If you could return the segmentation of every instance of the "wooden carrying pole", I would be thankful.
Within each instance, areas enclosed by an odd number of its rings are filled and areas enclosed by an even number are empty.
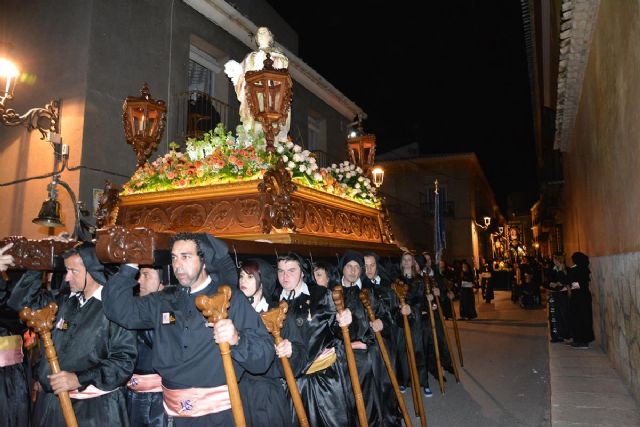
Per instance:
[[[441,362],[439,346],[437,334],[437,330],[435,322],[434,310],[432,301],[429,300],[429,296],[434,297],[431,291],[431,284],[429,280],[426,275],[422,277],[425,285],[425,292],[426,302],[428,306],[428,310],[430,320],[436,363],[439,385],[441,393],[445,392],[442,364]]]
[[[453,299],[448,296],[451,308],[452,314],[452,320],[454,328],[454,334],[456,339],[457,349],[459,357],[461,367],[464,367],[463,355],[462,353],[461,344],[458,327],[457,322],[457,315],[455,309],[454,302],[453,304]],[[451,286],[449,284],[447,288],[448,293],[451,292]]]
[[[365,407],[358,375],[357,368],[350,338],[348,326],[341,326],[343,338],[347,359],[348,368],[353,389],[360,427],[368,426]],[[345,310],[344,303],[342,286],[338,285],[333,288],[332,297],[338,312],[340,313]]]
[[[414,350],[413,342],[408,319],[408,315],[403,314],[404,330],[407,349],[407,353],[411,375],[412,390],[415,392],[414,397],[414,404],[418,410],[418,414],[420,418],[422,427],[426,427],[427,425],[423,399],[420,395],[420,385]],[[398,280],[392,284],[392,288],[399,298],[401,306],[405,305],[405,301],[408,291],[408,285]]]
[[[291,366],[287,357],[280,357],[286,380],[294,406],[295,411],[301,427],[309,427],[309,423]],[[275,344],[278,345],[282,340],[280,334],[288,309],[288,305],[286,301],[281,301],[278,307],[261,314],[262,320],[266,328],[273,336]]]
[[[377,341],[390,379],[400,407],[406,427],[412,427],[410,416],[399,387],[399,385],[389,357],[388,352],[381,333],[379,331],[374,333]],[[369,301],[369,292],[365,289],[358,295],[367,312],[370,320],[372,322],[376,320],[375,315]]]
[[[443,315],[442,308],[439,296],[433,295],[437,305],[437,309],[442,327],[443,327],[443,331],[447,348],[450,355],[451,361],[454,371],[454,375],[456,379],[456,382],[460,382],[459,372],[455,358],[454,353],[451,346],[450,340]]]
[[[230,344],[227,342],[222,342],[218,344],[222,359],[230,397],[232,413],[236,427],[245,427],[246,425],[244,414],[237,381],[230,352]],[[195,302],[197,307],[208,321],[214,324],[220,320],[227,318],[227,311],[232,293],[231,289],[227,284],[219,287],[217,292],[210,297],[205,295],[201,295],[197,297]]]
[[[19,315],[21,320],[30,328],[31,328],[39,335],[42,340],[45,353],[53,374],[61,372],[57,355],[51,336],[51,330],[53,326],[58,308],[57,304],[52,302],[40,310],[34,311],[26,306],[21,310]],[[67,427],[77,427],[78,425],[69,394],[67,391],[58,394],[63,416]]]

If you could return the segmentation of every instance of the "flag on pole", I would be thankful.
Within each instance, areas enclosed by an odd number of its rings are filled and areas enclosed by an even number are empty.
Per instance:
[[[434,250],[436,263],[440,261],[443,252],[446,247],[446,239],[444,221],[444,207],[443,202],[440,197],[438,186],[438,182],[436,179],[435,183],[434,204]]]

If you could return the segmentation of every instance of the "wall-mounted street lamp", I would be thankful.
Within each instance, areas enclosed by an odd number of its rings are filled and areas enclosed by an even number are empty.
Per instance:
[[[372,181],[376,188],[379,188],[382,184],[384,180],[384,169],[379,166],[375,166],[371,171]]]
[[[483,230],[487,230],[491,223],[491,219],[489,216],[485,216],[483,217],[484,225],[482,225],[474,221],[476,226],[483,229]]]
[[[59,127],[59,112],[60,102],[57,100],[52,100],[42,108],[32,108],[25,113],[21,115],[11,108],[7,108],[7,102],[13,99],[16,84],[20,76],[20,71],[14,63],[4,58],[0,58],[0,122],[7,126],[18,126],[23,125],[30,131],[37,129],[42,135],[42,139],[47,138],[48,131],[57,135]]]

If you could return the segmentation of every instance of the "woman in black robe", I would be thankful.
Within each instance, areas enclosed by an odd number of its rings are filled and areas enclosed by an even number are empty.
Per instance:
[[[247,426],[251,427],[292,426],[288,400],[284,386],[284,374],[281,361],[276,357],[266,372],[262,374],[252,374],[246,371],[240,380],[239,385]],[[239,288],[249,300],[253,308],[259,313],[267,312],[270,307],[270,298],[275,288],[275,273],[273,267],[261,259],[250,259],[242,264],[239,273]],[[294,375],[299,374],[305,362],[304,347],[302,336],[298,334],[289,316],[287,317],[281,331],[283,341],[275,350],[287,348],[291,351],[288,356]]]
[[[460,284],[460,318],[469,320],[477,318],[477,314],[475,305],[474,286],[475,280],[474,273],[469,264],[464,260],[461,265]]]
[[[430,325],[424,323],[422,314],[425,310],[426,306],[424,292],[424,284],[419,274],[420,269],[417,262],[412,254],[408,253],[404,253],[401,259],[399,280],[410,286],[405,302],[410,309],[409,322],[414,349],[414,354],[418,371],[419,381],[424,393],[427,397],[432,395],[428,385],[427,358],[424,352],[423,337],[424,336],[423,329]],[[406,347],[407,343],[405,338],[404,321],[399,324],[401,330],[398,335],[398,342],[399,370],[397,373],[401,391],[405,392],[411,381],[408,360],[408,355]]]
[[[575,252],[572,256],[572,260],[574,265],[568,268],[565,280],[571,291],[569,303],[569,315],[570,329],[573,340],[571,346],[575,348],[588,348],[590,343],[595,339],[593,330],[592,309],[592,297],[589,288],[590,279],[589,260],[588,256],[580,252]]]

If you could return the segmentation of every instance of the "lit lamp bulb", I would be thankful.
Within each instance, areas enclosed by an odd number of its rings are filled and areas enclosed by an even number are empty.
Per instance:
[[[1,58],[0,61],[0,90],[3,92],[0,92],[0,98],[3,102],[6,99],[13,99],[13,92],[15,87],[15,83],[20,73],[16,65],[7,59]]]
[[[486,216],[482,219],[484,219],[485,228],[489,226],[491,223],[491,218],[487,216]]]
[[[378,188],[382,185],[384,178],[384,171],[381,167],[377,166],[372,169],[371,174],[372,172],[373,181],[374,185]]]

